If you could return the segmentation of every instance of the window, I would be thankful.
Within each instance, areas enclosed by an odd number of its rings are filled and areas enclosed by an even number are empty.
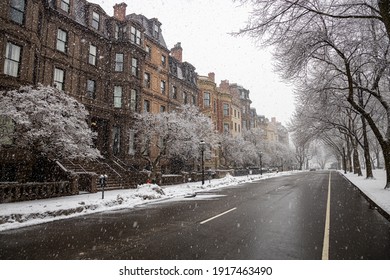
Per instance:
[[[150,59],[151,57],[151,47],[148,45],[147,44],[145,48],[146,52],[146,57]]]
[[[166,64],[166,56],[162,55],[161,58],[161,62],[162,66],[164,66],[165,68]]]
[[[129,132],[129,152],[128,150],[129,155],[135,155],[135,130],[130,129]]]
[[[138,45],[141,45],[141,31],[132,26],[131,25],[130,31],[131,35],[130,33],[130,38],[131,42],[132,42]]]
[[[217,113],[217,103],[214,99],[213,106],[214,113]]]
[[[210,93],[208,92],[204,92],[204,107],[210,107]]]
[[[144,84],[146,88],[150,88],[151,86],[150,74],[148,73],[144,73]]]
[[[57,47],[56,45],[57,50],[61,51],[62,52],[66,52],[67,50],[67,32],[61,29],[58,29],[57,36]]]
[[[90,46],[89,53],[89,64],[94,65],[96,65],[97,50],[96,46],[95,46],[91,44]]]
[[[115,24],[115,39],[123,39],[123,29],[119,24]]]
[[[160,113],[162,113],[166,111],[166,107],[162,105],[160,107]]]
[[[62,90],[64,90],[65,75],[65,71],[61,69],[57,68],[55,68],[54,73],[54,85],[57,89]]]
[[[223,131],[226,133],[230,132],[229,131],[229,123],[224,123],[223,127],[224,127]]]
[[[160,85],[161,89],[161,93],[164,94],[166,93],[166,82],[163,80],[161,80],[161,84]]]
[[[223,116],[229,116],[229,104],[223,104]]]
[[[172,97],[173,99],[177,99],[177,87],[176,86],[172,86]]]
[[[235,131],[236,133],[237,131],[237,123],[234,123]]]
[[[132,75],[138,77],[138,59],[136,58],[132,58],[131,63],[131,71]]]
[[[121,130],[119,126],[114,126],[112,132],[113,150],[113,154],[115,155],[119,155],[120,151],[120,138]]]
[[[187,104],[188,102],[188,96],[187,92],[183,92],[183,100],[184,104]]]
[[[193,94],[192,97],[192,103],[193,105],[197,105],[197,99],[195,94]]]
[[[92,22],[92,27],[96,29],[97,30],[99,30],[100,19],[100,15],[98,13],[94,12],[93,11]]]
[[[124,59],[123,54],[119,53],[116,54],[115,63],[115,71],[122,72],[123,70]]]
[[[15,77],[19,77],[19,67],[21,56],[21,47],[9,42],[8,42],[6,46],[6,53],[4,67],[4,74]]]
[[[60,7],[62,10],[68,13],[69,13],[70,7],[70,0],[61,0]]]
[[[96,98],[96,81],[88,79],[87,82],[87,97],[94,99]]]
[[[19,24],[23,24],[24,20],[25,9],[26,3],[25,5],[25,0],[11,0],[10,3],[10,19],[15,22]]]
[[[144,100],[144,112],[150,112],[150,101],[146,100]]]
[[[130,96],[130,106],[129,106],[131,111],[134,112],[136,111],[137,105],[136,107],[137,103],[137,91],[135,89],[131,89]]]
[[[121,108],[122,106],[122,87],[120,86],[115,86],[114,89],[114,108]]]
[[[160,37],[159,36],[159,28],[157,24],[154,24],[153,32],[153,36],[156,38]]]

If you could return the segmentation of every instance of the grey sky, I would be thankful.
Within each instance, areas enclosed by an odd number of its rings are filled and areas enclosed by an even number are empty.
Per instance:
[[[215,72],[217,83],[225,79],[241,85],[250,90],[250,95],[252,102],[252,107],[256,108],[259,115],[264,115],[269,118],[275,117],[284,124],[288,122],[294,109],[292,87],[282,83],[278,75],[272,72],[272,59],[267,51],[259,49],[248,37],[233,38],[229,33],[238,30],[245,25],[250,11],[249,7],[242,6],[229,0],[100,0],[88,0],[91,2],[99,4],[109,15],[113,15],[113,6],[117,3],[125,2],[127,6],[127,14],[131,13],[142,14],[149,18],[157,17],[162,24],[163,35],[169,49],[173,47],[177,42],[181,42],[183,49],[183,60],[195,65],[198,75],[206,75],[210,72]]]

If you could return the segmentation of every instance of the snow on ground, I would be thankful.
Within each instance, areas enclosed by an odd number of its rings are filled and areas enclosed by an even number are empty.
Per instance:
[[[281,172],[279,173],[267,173],[262,176],[258,175],[254,175],[235,177],[229,175],[221,179],[206,180],[203,187],[200,182],[195,182],[169,186],[161,187],[151,184],[140,185],[137,189],[128,189],[105,191],[103,200],[101,191],[93,194],[88,193],[72,196],[30,201],[7,203],[0,204],[0,231],[23,227],[42,223],[94,213],[112,210],[127,209],[153,202],[159,202],[169,199],[210,199],[216,195],[203,195],[195,196],[199,192],[206,192],[210,190],[237,185],[242,183],[265,179],[278,176],[289,175],[294,172]],[[382,170],[374,170],[375,180],[369,180],[350,173],[345,175],[352,183],[356,185],[381,208],[390,214],[390,190],[384,190],[385,180],[385,172]]]
[[[176,185],[160,187],[152,184],[139,185],[137,189],[126,189],[105,191],[103,200],[101,192],[95,193],[87,193],[71,196],[38,200],[8,203],[0,204],[0,231],[23,227],[42,223],[94,213],[112,210],[126,209],[153,202],[159,202],[171,198],[182,199],[193,198],[197,192],[199,192],[236,185],[257,180],[266,179],[272,177],[288,175],[293,172],[282,172],[278,173],[267,173],[262,176],[258,175],[254,175],[235,177],[228,175],[224,178],[220,179],[206,180],[202,187],[201,182],[194,182]],[[200,199],[207,199],[211,196],[202,195]]]
[[[378,207],[379,207],[390,215],[390,189],[384,189],[386,182],[386,172],[381,169],[377,169],[373,171],[374,175],[374,179],[366,179],[365,174],[363,169],[363,176],[358,176],[352,173],[344,174],[340,171],[344,176],[361,190],[367,196],[376,203]]]

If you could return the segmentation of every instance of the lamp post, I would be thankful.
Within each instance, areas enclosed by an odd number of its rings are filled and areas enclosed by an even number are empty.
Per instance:
[[[260,175],[262,175],[262,152],[259,152],[260,164]]]
[[[205,147],[206,143],[202,140],[200,143],[201,157],[201,161],[202,177],[202,185],[204,185],[205,178],[204,173],[204,155]]]

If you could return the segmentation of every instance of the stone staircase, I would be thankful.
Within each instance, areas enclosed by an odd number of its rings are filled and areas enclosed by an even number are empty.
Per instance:
[[[104,159],[98,159],[100,160],[82,161],[77,161],[65,160],[60,163],[68,170],[78,173],[96,173],[97,177],[96,182],[98,190],[102,189],[99,183],[99,177],[102,173],[108,176],[106,183],[106,189],[119,189],[135,187],[137,183],[133,180],[130,172],[126,170],[126,168],[116,161]]]

